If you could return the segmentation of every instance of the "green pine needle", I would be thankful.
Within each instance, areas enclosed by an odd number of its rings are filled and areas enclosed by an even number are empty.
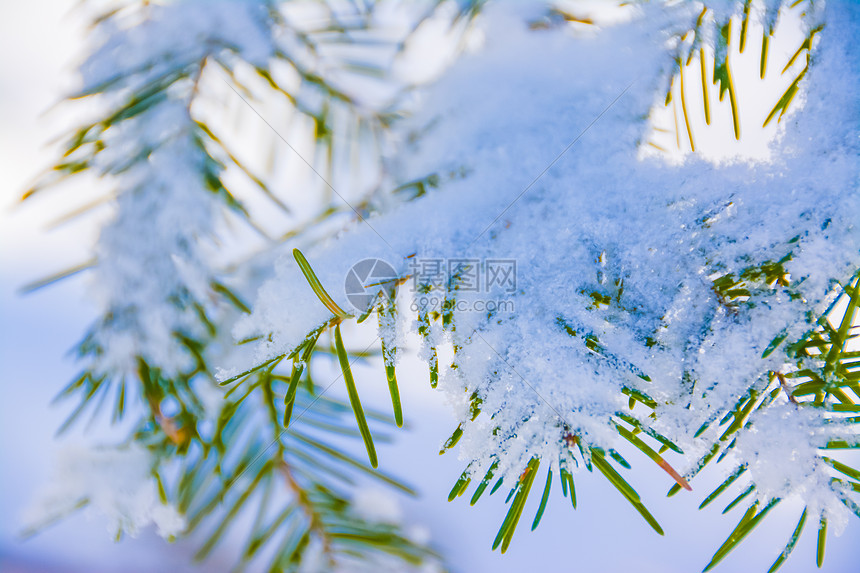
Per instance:
[[[439,452],[440,455],[444,454],[446,451],[456,445],[462,436],[463,432],[462,425],[460,423],[451,436],[448,438]]]
[[[560,471],[560,477],[564,495],[567,496],[569,492],[573,509],[576,510],[577,503],[574,482],[572,474],[566,469],[562,468]]]
[[[723,509],[722,514],[726,514],[730,511],[751,493],[755,490],[755,485],[751,484],[743,491],[731,502]]]
[[[756,513],[759,503],[756,501],[751,505],[729,537],[717,551],[708,565],[704,569],[705,572],[710,570],[726,557],[762,520],[773,507],[779,503],[780,498],[774,498],[768,502],[762,510]]]
[[[385,365],[386,376],[391,397],[396,427],[403,427],[403,418],[401,402],[398,385],[395,374],[395,369],[394,365]]]
[[[616,425],[619,434],[626,439],[638,449],[650,458],[672,477],[678,484],[688,491],[692,491],[692,488],[682,476],[656,452],[653,449],[631,432],[619,425]]]
[[[550,468],[547,473],[547,478],[543,494],[534,520],[531,529],[533,531],[537,528],[544,513],[549,497],[552,480],[552,469]]]
[[[500,463],[496,460],[490,467],[482,480],[476,489],[470,501],[470,505],[474,506],[488,486],[493,477],[494,473]]]
[[[820,517],[817,539],[816,554],[816,563],[818,568],[821,568],[824,560],[826,538],[827,534],[827,518],[823,512]]]
[[[664,531],[652,514],[647,509],[642,502],[638,494],[623,477],[614,470],[604,457],[603,452],[597,448],[593,448],[591,459],[593,466],[599,470],[609,481],[633,506],[653,529],[662,536]]]
[[[513,502],[493,543],[492,549],[495,550],[501,543],[501,552],[505,553],[509,545],[523,510],[540,463],[540,458],[532,458],[529,462],[515,489],[516,493]]]
[[[352,374],[347,353],[344,346],[340,329],[340,324],[335,324],[335,338],[336,348],[341,368],[348,393],[350,402],[354,412],[356,421],[366,448],[371,466],[374,468],[378,467],[378,461],[372,437],[360,401]]]
[[[314,292],[326,308],[332,312],[340,320],[353,317],[351,315],[339,307],[325,289],[317,277],[307,260],[298,248],[293,248],[293,255],[306,279]]]
[[[802,532],[807,516],[807,508],[804,508],[797,525],[786,546],[768,571],[768,573],[773,573],[779,568],[792,552]]]
[[[448,496],[448,501],[450,502],[464,493],[468,486],[471,480],[471,473],[468,467],[462,473],[460,477],[453,487]]]
[[[746,470],[747,466],[745,464],[740,466],[702,502],[699,507],[700,510],[707,506],[740,477]]]

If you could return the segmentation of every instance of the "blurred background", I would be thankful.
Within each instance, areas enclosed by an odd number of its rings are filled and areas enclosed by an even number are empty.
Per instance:
[[[229,546],[201,566],[191,564],[195,546],[188,542],[167,543],[150,530],[115,543],[102,517],[81,511],[28,539],[21,538],[21,515],[50,477],[55,454],[74,443],[111,441],[111,428],[96,426],[56,440],[53,436],[71,405],[50,406],[51,399],[77,372],[73,357],[68,354],[97,313],[88,301],[89,282],[86,271],[25,296],[18,293],[24,284],[89,258],[101,214],[57,227],[51,223],[95,193],[95,186],[77,182],[20,206],[18,197],[56,154],[50,142],[76,120],[65,107],[55,107],[74,80],[74,69],[81,56],[87,29],[71,1],[43,0],[36,2],[3,2],[0,6],[0,234],[0,385],[0,569],[3,573],[44,572],[85,572],[230,571]],[[463,468],[455,453],[438,456],[439,447],[455,424],[440,393],[429,389],[425,367],[410,355],[399,375],[409,429],[396,434],[394,443],[379,446],[381,466],[415,486],[421,497],[399,499],[406,523],[425,528],[453,571],[470,572],[546,569],[586,571],[699,572],[736,523],[738,515],[720,516],[717,509],[697,510],[703,493],[720,481],[712,470],[696,480],[694,494],[664,499],[670,483],[660,470],[638,472],[637,489],[666,529],[666,536],[658,537],[606,481],[581,471],[577,476],[578,509],[574,512],[556,487],[541,525],[534,533],[522,525],[506,555],[491,551],[491,543],[507,509],[501,497],[488,498],[472,509],[463,498],[450,503],[444,500]],[[784,503],[716,570],[721,571],[766,571],[793,530],[801,505]],[[860,561],[860,521],[852,520],[840,537],[831,537],[823,571],[855,572]],[[813,569],[815,535],[805,535],[782,571],[802,572]],[[367,405],[384,409],[390,399],[377,371],[357,371],[356,379],[380,381],[361,390]],[[634,450],[628,454],[632,462],[645,466],[646,458]],[[225,545],[239,545],[245,538],[227,539]]]

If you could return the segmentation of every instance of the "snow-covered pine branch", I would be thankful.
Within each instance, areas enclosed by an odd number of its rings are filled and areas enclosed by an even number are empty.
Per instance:
[[[458,277],[401,294],[397,323],[422,335],[431,370],[442,345],[453,349],[451,362],[439,364],[439,388],[447,394],[462,421],[445,448],[457,443],[467,469],[452,491],[452,499],[479,480],[478,496],[492,479],[504,478],[516,496],[495,544],[506,548],[539,464],[565,480],[579,461],[604,473],[659,532],[663,532],[607,459],[627,464],[614,449],[626,439],[675,473],[654,449],[684,451],[671,460],[689,480],[711,460],[722,460],[749,484],[751,506],[735,533],[753,526],[781,499],[800,495],[821,524],[842,524],[857,505],[845,496],[852,486],[834,475],[826,450],[857,445],[856,419],[845,415],[858,409],[847,341],[858,299],[856,272],[860,265],[857,145],[853,88],[857,83],[856,9],[844,2],[805,8],[806,56],[811,63],[794,84],[802,92],[772,145],[770,162],[716,164],[692,155],[678,167],[639,155],[649,109],[664,96],[680,36],[702,27],[702,6],[638,6],[629,22],[597,31],[594,37],[573,39],[560,32],[529,32],[504,9],[485,9],[486,44],[479,54],[464,57],[427,96],[422,113],[412,121],[417,143],[394,158],[400,181],[437,180],[440,190],[354,227],[323,248],[307,253],[316,274],[341,306],[348,302],[338,291],[344,275],[355,262],[374,257],[390,264],[403,285],[416,276],[411,260],[471,260],[476,267],[498,258],[517,261],[517,290],[469,292]],[[255,363],[292,354],[301,340],[333,318],[287,251],[254,302],[254,313],[240,322],[234,333],[238,339],[260,338]],[[707,19],[716,31],[698,36],[703,43],[721,35],[713,78],[721,97],[731,79],[726,56],[733,28],[758,26],[760,37],[770,35],[778,5],[750,12],[749,4],[717,2]],[[476,312],[474,302],[508,297],[516,311]],[[842,328],[830,326],[834,305],[850,301]],[[715,554],[713,566],[740,540],[737,534]],[[644,429],[653,447],[635,440]],[[744,105],[731,94],[733,114]],[[775,93],[775,108],[786,97]]]

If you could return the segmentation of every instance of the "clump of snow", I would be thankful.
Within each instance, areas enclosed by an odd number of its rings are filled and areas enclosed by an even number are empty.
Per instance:
[[[159,496],[157,483],[153,475],[153,459],[148,451],[136,444],[120,449],[93,449],[82,447],[65,447],[60,453],[53,481],[44,490],[39,498],[23,518],[26,528],[38,527],[51,522],[85,503],[90,513],[105,516],[108,521],[107,529],[114,538],[123,532],[135,537],[143,528],[154,525],[158,534],[166,538],[172,538],[182,532],[186,526],[185,518],[172,506],[163,502]]]
[[[172,373],[187,370],[192,357],[176,342],[175,332],[197,339],[205,336],[205,329],[193,304],[206,304],[209,294],[208,284],[214,274],[204,249],[221,207],[220,200],[201,182],[199,173],[207,159],[195,141],[190,121],[181,101],[173,106],[175,122],[163,122],[163,115],[171,110],[171,106],[160,106],[151,114],[147,113],[121,126],[114,138],[153,147],[147,159],[133,164],[117,179],[121,189],[117,198],[115,219],[103,228],[96,251],[99,263],[94,279],[95,289],[109,313],[90,335],[90,343],[103,350],[97,365],[97,371],[114,374],[134,371],[138,355]],[[166,130],[157,143],[151,143],[147,132]]]
[[[800,498],[812,516],[824,512],[834,533],[839,535],[853,514],[840,500],[848,495],[848,488],[838,494],[831,481],[834,471],[821,459],[819,449],[832,440],[857,441],[856,429],[845,427],[838,423],[828,423],[820,410],[795,405],[785,400],[769,407],[753,418],[753,425],[746,431],[740,434],[737,440],[737,449],[732,458],[746,464],[749,482],[756,484],[756,498],[766,501],[771,499]]]
[[[185,0],[164,5],[150,4],[126,18],[107,18],[96,30],[95,37],[100,45],[80,68],[84,85],[82,91],[89,92],[108,82],[120,82],[111,89],[121,88],[136,90],[175,71],[179,67],[194,65],[208,55],[218,54],[227,49],[238,52],[244,61],[263,66],[274,51],[268,2],[261,0],[240,1],[234,0]]]
[[[553,464],[567,450],[563,435],[569,431],[593,446],[611,447],[618,438],[612,420],[628,403],[622,388],[638,389],[658,401],[656,428],[681,445],[689,459],[719,435],[715,426],[698,438],[693,434],[703,423],[723,416],[752,385],[767,383],[767,372],[778,371],[787,359],[781,348],[765,359],[763,352],[781,332],[794,341],[810,328],[808,316],[820,316],[840,292],[834,281],[845,280],[860,267],[857,115],[858,51],[851,32],[859,14],[847,3],[827,3],[826,27],[804,84],[804,110],[786,118],[785,132],[767,163],[715,165],[692,155],[683,165],[669,165],[658,159],[639,159],[638,148],[648,111],[663,89],[676,52],[666,45],[667,34],[694,24],[689,6],[642,6],[643,16],[589,38],[573,38],[561,31],[533,31],[502,7],[488,7],[483,19],[485,42],[482,52],[466,56],[426,95],[424,108],[403,133],[401,153],[392,159],[393,178],[399,183],[437,174],[440,189],[357,226],[326,246],[305,253],[338,304],[346,305],[339,287],[352,264],[367,257],[381,257],[407,278],[409,257],[517,260],[517,292],[442,289],[436,293],[467,302],[507,295],[517,310],[510,314],[454,309],[452,321],[431,320],[428,346],[447,340],[457,350],[453,365],[444,364],[440,388],[451,395],[464,424],[459,454],[478,472],[495,460],[514,478],[532,455],[543,455]],[[276,275],[260,289],[253,314],[236,327],[237,338],[261,335],[255,362],[293,350],[308,332],[329,318],[287,251],[276,267]],[[762,487],[777,492],[785,484],[806,484],[818,466],[807,464],[816,442],[777,439],[794,418],[779,410],[756,423],[740,456],[770,473]],[[730,302],[714,287],[715,279],[782,260],[791,285],[756,284],[749,300]],[[476,395],[482,400],[481,414],[472,422],[461,398]],[[755,444],[778,444],[765,458]],[[723,2],[718,10],[737,10],[737,2]],[[400,311],[400,319],[411,325],[415,316]],[[797,467],[772,461],[796,458]]]
[[[396,525],[402,523],[402,510],[397,499],[388,491],[377,488],[368,487],[357,489],[353,494],[351,509],[360,519],[373,523],[384,523]]]
[[[215,226],[221,220],[224,201],[210,183],[223,169],[207,155],[190,109],[206,57],[220,57],[225,63],[231,54],[260,67],[274,54],[273,27],[267,2],[189,1],[161,5],[153,4],[120,12],[99,22],[94,34],[100,45],[81,66],[82,94],[99,93],[99,103],[105,110],[118,109],[89,160],[92,169],[111,180],[116,187],[115,218],[103,228],[95,252],[98,265],[92,277],[95,293],[105,310],[104,318],[92,328],[81,348],[94,359],[91,368],[95,375],[124,376],[136,370],[139,357],[171,376],[193,368],[193,358],[178,341],[179,335],[196,341],[207,337],[207,327],[199,314],[216,310],[210,284],[217,271],[210,255]]]
[[[737,455],[748,463],[748,469],[760,495],[768,499],[781,498],[791,492],[802,493],[808,489],[815,491],[817,483],[807,484],[808,480],[815,479],[815,470],[819,470],[822,463],[818,457],[818,449],[827,443],[822,412],[809,408],[798,408],[790,403],[780,403],[768,408],[755,417],[753,426],[739,437],[737,443]],[[770,431],[775,427],[780,428],[780,432]]]

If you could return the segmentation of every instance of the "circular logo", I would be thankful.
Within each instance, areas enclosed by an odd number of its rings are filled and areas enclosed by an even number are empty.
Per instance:
[[[365,313],[381,294],[385,297],[393,297],[394,288],[399,277],[394,268],[384,260],[373,258],[369,258],[358,262],[351,267],[346,276],[344,286],[346,297],[350,304],[359,312]]]

